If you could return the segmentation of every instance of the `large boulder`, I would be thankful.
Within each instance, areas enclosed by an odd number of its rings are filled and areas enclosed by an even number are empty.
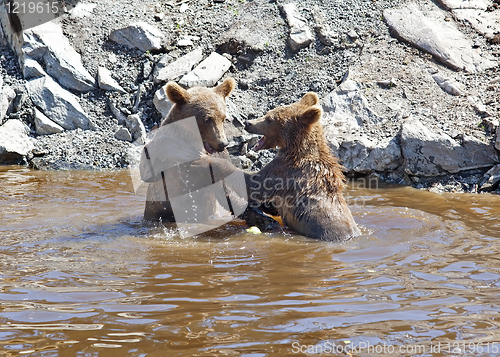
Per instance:
[[[95,80],[84,67],[81,61],[81,57],[74,49],[67,38],[63,34],[61,26],[56,22],[48,22],[24,32],[24,36],[23,53],[30,58],[37,60],[43,60],[47,73],[59,82],[63,86],[69,89],[85,92],[95,89]]]
[[[389,138],[380,140],[376,139],[371,140],[367,137],[363,135],[353,135],[349,138],[343,140],[336,151],[338,157],[343,166],[351,173],[360,174],[368,174],[373,172],[386,173],[396,170],[401,164],[402,159],[401,150],[396,138]]]
[[[64,130],[63,128],[48,118],[41,112],[35,108],[35,117],[34,121],[35,123],[35,127],[37,135],[49,135],[63,132]]]
[[[324,113],[322,122],[327,140],[334,153],[349,173],[368,174],[372,172],[389,172],[398,168],[401,163],[401,150],[396,138],[370,138],[360,133],[362,128],[380,123],[383,119],[370,108],[367,98],[363,94],[357,83],[351,80],[346,80],[334,91],[324,98],[322,102]]]
[[[422,122],[415,118],[407,119],[402,125],[401,132],[401,144],[404,161],[405,169],[408,174],[418,176],[437,176],[457,173],[463,171],[494,166],[499,162],[497,153],[492,145],[471,137],[464,136],[461,144],[445,134],[437,134],[428,129]]]
[[[397,36],[418,48],[433,55],[439,61],[456,70],[464,70],[470,72],[476,72],[497,66],[496,62],[485,58],[479,54],[477,50],[472,48],[472,42],[463,33],[459,31],[455,23],[445,21],[443,13],[438,9],[427,15],[422,12],[416,4],[410,4],[397,9],[388,9],[384,11],[384,17],[389,27]]]
[[[29,133],[29,128],[19,120],[15,119],[16,120],[8,120],[4,125],[0,126],[0,164],[17,164],[23,161],[28,154],[34,149],[34,145],[28,135]]]
[[[26,85],[29,95],[33,103],[51,120],[67,130],[77,129],[76,128],[91,129],[91,121],[89,117],[81,107],[76,96],[64,89],[48,76],[27,81]]]

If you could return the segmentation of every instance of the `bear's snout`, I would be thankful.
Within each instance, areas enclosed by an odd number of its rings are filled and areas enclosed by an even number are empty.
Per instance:
[[[229,142],[228,141],[224,141],[220,143],[219,146],[219,150],[220,152],[224,151],[224,150],[229,144]]]
[[[245,129],[247,131],[251,132],[252,126],[253,128],[253,123],[249,122],[251,121],[246,120],[244,124],[245,124],[244,130]]]

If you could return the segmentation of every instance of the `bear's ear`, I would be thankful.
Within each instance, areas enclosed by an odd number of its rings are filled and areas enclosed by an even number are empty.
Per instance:
[[[308,107],[318,104],[319,100],[319,99],[316,93],[312,92],[308,92],[303,96],[299,102],[301,105]]]
[[[298,118],[299,122],[306,125],[307,126],[309,126],[315,123],[321,118],[322,114],[322,109],[318,106],[311,106],[311,107],[305,110],[302,115]]]
[[[187,91],[174,82],[169,82],[166,87],[166,92],[169,99],[172,103],[182,105],[180,104],[185,104],[188,100],[189,99],[189,95]]]
[[[230,94],[235,87],[236,84],[234,79],[232,78],[227,78],[223,83],[214,88],[215,93],[219,94],[220,95],[225,98]]]

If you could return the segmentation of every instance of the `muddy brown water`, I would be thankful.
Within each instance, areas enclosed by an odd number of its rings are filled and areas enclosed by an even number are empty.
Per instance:
[[[199,237],[181,238],[169,229],[144,225],[141,221],[145,195],[134,193],[128,172],[40,172],[17,167],[2,167],[0,173],[0,356],[291,356],[295,355],[412,356],[500,356],[500,244],[500,197],[492,195],[435,194],[406,187],[376,187],[376,182],[358,181],[351,183],[346,194],[356,220],[362,226],[363,236],[343,244],[320,242],[289,234],[253,235],[235,222]]]

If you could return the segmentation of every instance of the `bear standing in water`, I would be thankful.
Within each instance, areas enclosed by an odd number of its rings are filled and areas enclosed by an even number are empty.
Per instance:
[[[162,123],[151,143],[145,147],[141,160],[141,177],[145,182],[149,182],[144,215],[144,220],[151,221],[175,222],[174,212],[167,190],[168,184],[174,192],[183,193],[185,184],[177,171],[172,169],[164,171],[161,164],[149,170],[150,159],[164,159],[169,160],[174,164],[178,162],[186,162],[203,156],[207,154],[218,155],[223,159],[230,158],[225,150],[228,143],[223,126],[226,116],[226,99],[235,87],[235,80],[229,77],[221,84],[213,88],[195,87],[187,90],[172,82],[168,83],[166,87],[167,96],[174,105]],[[206,218],[216,211],[215,202],[208,192],[202,203],[203,207],[199,207],[200,219]],[[165,132],[164,127],[187,119],[192,117],[195,122],[194,128],[184,125],[172,126],[178,133]],[[209,186],[212,182],[201,176],[196,184],[202,187]],[[199,145],[196,141],[197,135],[201,135]]]
[[[250,206],[270,205],[283,220],[285,224],[298,233],[313,238],[329,241],[343,241],[361,234],[342,195],[342,191],[345,185],[341,166],[331,152],[327,144],[323,129],[319,121],[322,115],[322,110],[318,105],[318,96],[312,92],[306,94],[299,102],[286,106],[281,106],[270,111],[263,117],[247,122],[245,129],[251,133],[263,135],[256,146],[255,150],[274,148],[279,148],[276,157],[258,173],[245,173],[245,178]],[[225,160],[216,159],[211,162],[219,176],[225,176],[238,169]]]

